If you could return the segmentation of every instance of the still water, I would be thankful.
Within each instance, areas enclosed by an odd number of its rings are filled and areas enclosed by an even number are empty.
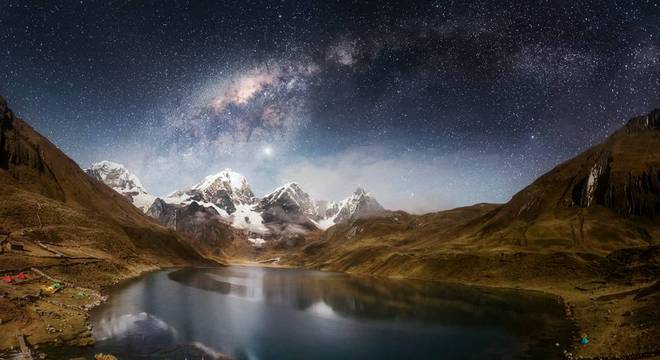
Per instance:
[[[124,285],[113,292],[109,301],[94,311],[92,317],[97,345],[84,351],[91,353],[113,353],[121,359],[164,358],[217,358],[225,354],[237,359],[474,359],[559,358],[572,329],[571,324],[564,319],[562,307],[557,298],[531,292],[499,290],[416,281],[355,277],[341,274],[304,270],[233,266],[225,268],[189,268],[156,272]]]

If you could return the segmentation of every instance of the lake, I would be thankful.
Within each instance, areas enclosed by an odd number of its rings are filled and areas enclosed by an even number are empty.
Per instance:
[[[223,354],[239,359],[523,359],[558,359],[571,336],[573,325],[565,319],[562,305],[557,297],[535,292],[474,287],[431,282],[351,276],[310,270],[232,266],[223,268],[190,268],[167,270],[152,273],[114,289],[108,302],[93,311],[92,320],[97,344],[83,353],[112,353],[121,359],[168,358],[175,359],[218,358]]]

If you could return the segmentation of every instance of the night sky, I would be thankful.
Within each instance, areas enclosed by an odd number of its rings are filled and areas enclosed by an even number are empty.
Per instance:
[[[542,173],[601,140],[631,117],[660,106],[660,1],[522,1],[515,5],[466,1],[367,2],[303,1],[5,1],[0,2],[0,91],[16,112],[84,167],[104,158],[122,163],[139,176],[148,190],[159,196],[191,185],[206,175],[230,167],[246,176],[259,196],[287,181],[298,181],[314,198],[341,199],[361,184],[388,208],[420,212],[480,202],[503,202]]]

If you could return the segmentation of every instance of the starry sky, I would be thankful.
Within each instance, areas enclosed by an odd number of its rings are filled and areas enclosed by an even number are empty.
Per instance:
[[[362,185],[388,208],[424,212],[480,202],[504,202],[539,175],[601,140],[631,117],[660,107],[660,1],[526,1],[522,2],[430,1],[156,1],[19,1],[0,1],[0,91],[14,110],[82,166],[105,159],[121,162],[140,177],[148,191],[161,196],[198,182],[202,177],[228,167],[245,175],[259,196],[286,182],[296,181],[315,198],[338,200]]]

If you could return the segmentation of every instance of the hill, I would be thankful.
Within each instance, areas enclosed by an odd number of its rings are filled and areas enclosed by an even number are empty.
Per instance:
[[[81,287],[95,289],[138,274],[144,271],[169,266],[208,262],[189,246],[181,235],[162,226],[135,207],[123,196],[83,172],[76,164],[54,145],[19,118],[7,106],[5,100],[0,97],[0,243],[0,275],[9,276],[35,269],[61,281],[72,284],[71,288]],[[70,322],[61,333],[47,332],[44,319],[37,310],[46,305],[39,295],[39,282],[49,283],[48,277],[42,276],[38,281],[24,286],[14,286],[3,281],[1,292],[5,295],[0,300],[0,332],[12,334],[22,330],[29,335],[32,343],[52,341],[57,337],[73,341],[84,333],[86,319],[71,315]],[[0,339],[0,349],[13,345],[16,339],[12,336]],[[63,298],[65,304],[71,298]]]
[[[594,346],[582,350],[581,355],[590,356],[623,352],[640,354],[645,351],[660,352],[660,328],[653,319],[658,318],[660,264],[660,109],[647,115],[634,118],[600,144],[559,165],[516,194],[505,204],[481,204],[424,215],[412,215],[397,211],[382,217],[362,219],[336,225],[327,230],[319,240],[304,247],[301,252],[282,259],[287,264],[360,274],[403,277],[542,290],[558,294],[565,298],[583,331],[595,336]]]

